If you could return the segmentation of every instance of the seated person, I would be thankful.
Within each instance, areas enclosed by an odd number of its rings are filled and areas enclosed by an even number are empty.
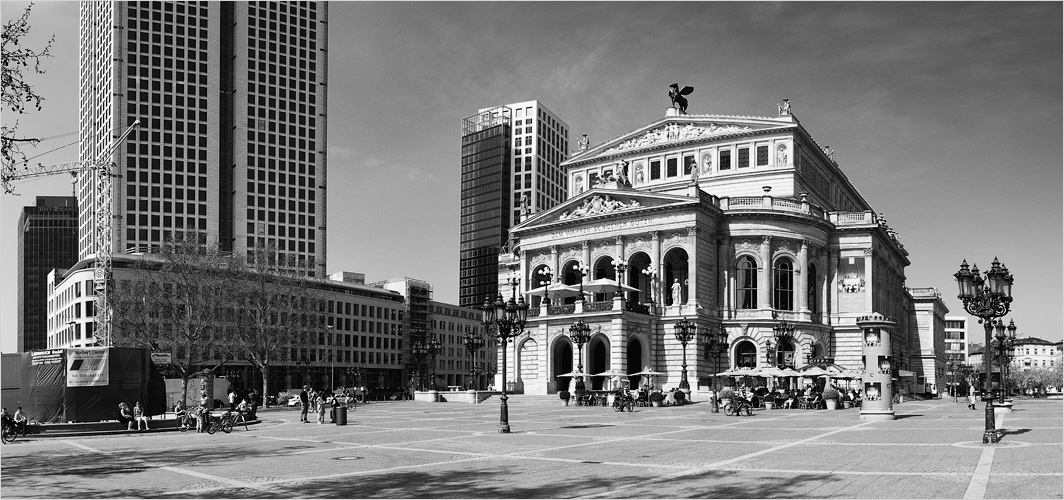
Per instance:
[[[13,421],[15,426],[16,432],[21,433],[24,437],[26,434],[26,426],[28,422],[28,419],[24,411],[20,405],[16,410],[16,411],[13,417]]]
[[[133,415],[137,425],[137,430],[140,431],[143,424],[143,430],[149,430],[147,417],[144,412],[144,409],[139,401],[135,405],[133,411]]]
[[[783,408],[788,409],[795,405],[796,401],[795,395],[792,390],[786,397],[783,402]]]
[[[824,407],[824,403],[821,394],[817,393],[810,402],[810,407],[816,409],[820,409]]]
[[[131,431],[135,429],[133,429],[134,418],[131,410],[129,406],[124,402],[119,403],[119,421],[127,425],[127,430]]]

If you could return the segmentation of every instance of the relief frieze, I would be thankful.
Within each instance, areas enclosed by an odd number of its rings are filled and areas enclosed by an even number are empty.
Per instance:
[[[691,123],[682,126],[675,123],[671,123],[663,127],[647,132],[642,136],[626,140],[614,147],[606,150],[607,153],[643,147],[667,142],[715,136],[752,130],[749,126],[725,125],[710,124],[706,126],[698,126]]]

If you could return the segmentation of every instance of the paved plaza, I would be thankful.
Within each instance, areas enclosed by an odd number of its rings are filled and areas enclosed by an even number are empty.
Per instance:
[[[899,418],[892,421],[861,421],[857,410],[762,410],[747,418],[708,413],[708,404],[641,409],[623,414],[601,407],[565,407],[549,399],[515,396],[510,405],[511,434],[497,434],[499,404],[494,397],[483,404],[387,402],[358,405],[347,426],[300,424],[297,409],[281,408],[260,412],[264,423],[227,434],[165,433],[28,438],[2,446],[0,496],[7,498],[153,497],[264,498],[573,498],[1063,498],[1064,406],[1059,400],[1020,400],[1005,422],[1006,434],[999,446],[980,445],[984,415],[950,399],[906,403],[895,408]]]

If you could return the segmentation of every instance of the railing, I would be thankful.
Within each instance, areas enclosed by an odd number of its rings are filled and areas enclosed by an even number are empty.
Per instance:
[[[625,310],[631,312],[650,315],[650,310],[649,306],[637,303],[627,302],[625,306]]]
[[[527,312],[527,317],[534,317],[539,316],[540,312],[540,308],[529,308]]]
[[[554,306],[548,306],[548,315],[558,315],[571,314],[575,313],[575,305],[571,304],[570,305]]]
[[[613,309],[613,304],[612,300],[610,301],[605,301],[597,302],[585,303],[583,310],[586,312],[608,311]]]

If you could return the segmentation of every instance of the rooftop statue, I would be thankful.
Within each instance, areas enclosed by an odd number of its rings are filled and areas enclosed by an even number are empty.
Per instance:
[[[686,110],[688,104],[687,100],[684,96],[688,95],[694,91],[693,87],[689,86],[685,86],[681,89],[677,83],[674,83],[669,86],[669,92],[668,94],[671,100],[673,106],[678,108],[682,114],[686,114]]]

